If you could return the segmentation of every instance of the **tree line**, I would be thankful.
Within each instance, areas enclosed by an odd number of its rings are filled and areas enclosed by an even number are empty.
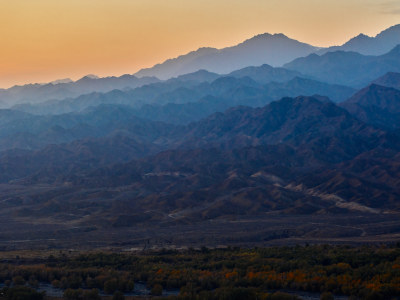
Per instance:
[[[17,287],[37,287],[39,283],[50,283],[55,287],[63,289],[65,298],[70,299],[97,299],[100,291],[123,299],[123,294],[133,290],[136,282],[145,282],[153,295],[161,296],[165,290],[179,289],[179,295],[167,297],[175,300],[192,299],[297,299],[297,296],[282,292],[295,291],[311,292],[321,294],[321,299],[332,299],[332,295],[346,295],[353,299],[389,299],[400,296],[400,245],[351,247],[347,246],[316,245],[312,246],[277,247],[245,249],[241,248],[211,249],[204,248],[196,250],[178,251],[165,250],[135,254],[131,253],[92,252],[75,255],[62,254],[49,257],[39,263],[20,263],[4,262],[0,264],[0,282],[10,289]]]

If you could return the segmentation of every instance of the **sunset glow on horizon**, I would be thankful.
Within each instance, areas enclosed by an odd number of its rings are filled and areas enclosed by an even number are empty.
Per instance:
[[[342,44],[360,33],[374,36],[383,30],[400,22],[400,2],[387,0],[340,0],[332,1],[302,0],[273,0],[269,1],[255,0],[242,1],[236,0],[206,0],[200,1],[166,0],[60,0],[56,1],[44,0],[17,0],[15,1],[1,1],[0,12],[0,34],[2,41],[0,49],[0,87],[5,88],[17,84],[45,82],[67,77],[75,80],[87,74],[95,74],[101,76],[132,74],[141,69],[205,46],[210,47],[221,48],[234,45],[261,33],[283,33],[291,38],[317,46],[329,46]]]

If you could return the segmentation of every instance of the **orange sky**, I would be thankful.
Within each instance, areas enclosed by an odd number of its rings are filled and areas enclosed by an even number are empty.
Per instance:
[[[8,87],[15,84],[49,81],[67,77],[76,79],[88,74],[96,74],[100,76],[119,75],[126,73],[134,73],[140,69],[204,46],[210,46],[219,48],[236,44],[259,33],[283,33],[298,40],[320,46],[326,46],[343,43],[361,32],[370,35],[375,35],[390,26],[400,23],[400,1],[395,0],[225,0],[69,0],[0,0],[0,87]]]

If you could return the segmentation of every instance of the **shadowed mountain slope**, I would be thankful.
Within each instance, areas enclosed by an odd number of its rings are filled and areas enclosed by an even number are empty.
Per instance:
[[[373,83],[379,85],[383,86],[390,87],[400,90],[400,73],[390,72],[388,72],[383,76],[373,81]]]
[[[324,82],[360,87],[364,86],[372,81],[388,72],[400,72],[400,44],[386,54],[379,56],[365,56],[355,52],[347,52],[341,51],[333,52],[329,52],[320,56],[316,54],[312,54],[306,57],[297,59],[283,66],[288,69],[294,70],[317,79]]]
[[[87,112],[92,127],[108,129],[109,134],[94,138],[86,138],[63,144],[51,145],[36,151],[14,150],[0,153],[0,195],[3,217],[19,222],[51,223],[82,230],[89,228],[95,233],[106,231],[119,234],[121,228],[143,230],[153,226],[180,228],[184,225],[192,228],[193,232],[206,225],[244,218],[254,223],[261,218],[307,215],[311,218],[322,215],[333,218],[339,215],[350,217],[357,213],[370,218],[378,216],[394,216],[399,212],[400,138],[396,132],[390,132],[365,123],[323,97],[283,98],[260,108],[235,107],[186,126],[173,126],[139,119],[131,116],[128,108],[93,108]],[[294,230],[301,236],[306,234],[297,226]],[[109,121],[105,121],[108,113],[115,117]]]
[[[392,129],[400,128],[400,91],[389,87],[385,87],[376,84],[372,84],[357,93],[346,101],[339,105],[344,108],[359,119],[367,123],[385,128]]]

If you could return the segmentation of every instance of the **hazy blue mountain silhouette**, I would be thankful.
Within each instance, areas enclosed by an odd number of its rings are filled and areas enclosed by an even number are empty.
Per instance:
[[[226,74],[238,69],[250,66],[259,66],[264,64],[268,64],[272,66],[280,66],[298,57],[305,56],[316,51],[318,48],[289,38],[282,34],[276,34],[272,35],[267,33],[258,35],[235,46],[221,49],[209,48],[201,48],[197,50],[173,59],[169,59],[162,63],[149,68],[141,70],[134,75],[141,77],[144,76],[155,76],[161,79],[166,79],[184,74],[191,73],[202,69],[221,74]]]
[[[97,76],[89,75],[74,82],[69,80],[53,81],[52,83],[42,84],[30,84],[19,86],[15,86],[8,89],[0,89],[0,105],[4,108],[23,103],[41,103],[46,101],[55,99],[59,100],[71,97],[76,97],[80,95],[95,92],[106,92],[118,89],[133,89],[148,84],[160,81],[154,77],[145,77],[141,78],[131,75],[125,75],[118,77],[110,77],[98,78]]]
[[[298,73],[279,69],[276,73],[276,69],[266,66],[261,67],[249,68],[232,73],[237,76],[247,74],[253,77],[246,77],[218,76],[216,80],[209,82],[197,82],[200,73],[189,74],[163,82],[148,85],[129,91],[123,91],[115,90],[108,93],[94,93],[60,101],[52,101],[35,105],[21,105],[14,107],[16,109],[36,114],[60,114],[83,111],[88,107],[104,104],[127,105],[134,109],[134,113],[138,116],[169,123],[185,123],[198,120],[216,111],[223,111],[230,107],[238,105],[257,106],[263,106],[273,100],[277,100],[285,96],[295,97],[300,95],[311,96],[317,94],[325,96],[336,102],[347,100],[356,90],[345,86],[332,85],[314,80],[296,77]],[[208,80],[215,77],[212,73],[206,73],[202,71],[201,80],[207,75]],[[275,79],[283,82],[269,82],[265,84],[260,83],[270,79]],[[261,79],[257,82],[255,80],[259,74]],[[292,78],[288,81],[282,81],[289,78]]]
[[[285,68],[297,71],[322,81],[337,84],[348,85],[360,88],[368,84],[373,80],[383,75],[388,72],[400,72],[400,44],[386,54],[379,56],[367,56],[354,52],[347,52],[343,51],[329,52],[322,55],[312,54],[306,57],[297,59],[285,65]]]
[[[278,67],[275,68],[266,64],[259,66],[251,66],[241,69],[232,72],[228,74],[228,76],[240,78],[243,77],[249,77],[256,81],[260,83],[281,82],[285,82],[290,80],[296,77],[307,77],[298,72]]]
[[[320,50],[317,54],[323,54],[327,52],[331,52],[340,50],[345,51],[350,51],[357,52],[364,55],[381,55],[388,52],[396,46],[400,44],[400,24],[391,27],[383,31],[374,37],[366,36],[368,35],[361,34],[351,39],[347,42],[341,46],[335,46]]]

